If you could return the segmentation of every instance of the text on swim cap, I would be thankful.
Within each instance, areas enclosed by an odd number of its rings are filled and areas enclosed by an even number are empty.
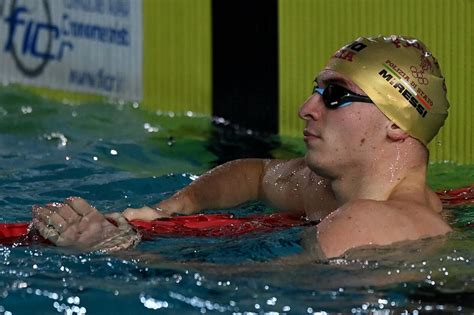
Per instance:
[[[427,109],[419,102],[418,97],[419,97],[414,90],[410,91],[411,89],[407,84],[403,84],[403,80],[399,79],[399,81],[392,80],[393,76],[388,73],[386,69],[381,69],[378,74],[390,84],[395,89],[416,109],[420,116],[424,118],[427,113]]]
[[[389,59],[385,60],[385,65],[388,66],[387,70],[395,72],[394,74],[397,78],[405,81],[409,86],[412,90],[414,94],[418,94],[418,98],[421,103],[425,105],[426,108],[430,109],[433,104],[432,100],[429,97],[418,85],[413,79],[419,79],[418,76],[411,77],[407,74],[399,67]]]
[[[389,60],[388,61],[387,59],[386,64],[388,64],[392,70],[396,72],[399,76],[403,78],[404,80],[409,81],[409,76],[401,69],[395,64],[393,63]]]
[[[423,54],[421,55],[425,55],[427,52],[426,48],[417,40],[413,39],[405,39],[398,37],[395,39],[391,40],[391,41],[395,46],[396,48],[400,48],[402,47],[407,48],[412,47],[417,49]]]
[[[333,56],[335,58],[346,60],[350,62],[352,62],[354,57],[356,53],[361,51],[362,50],[368,46],[360,42],[356,41],[338,50]]]

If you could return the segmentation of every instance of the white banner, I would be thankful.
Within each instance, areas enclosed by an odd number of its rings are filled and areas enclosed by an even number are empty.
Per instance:
[[[73,91],[80,91],[138,101],[143,98],[142,75],[142,44],[143,40],[142,23],[142,0],[0,0],[0,79],[4,82],[14,82]]]

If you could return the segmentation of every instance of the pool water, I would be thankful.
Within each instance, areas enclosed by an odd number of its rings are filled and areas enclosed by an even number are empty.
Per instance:
[[[135,249],[111,255],[94,253],[82,254],[62,248],[37,244],[28,247],[0,246],[0,314],[119,314],[159,312],[163,314],[231,313],[238,314],[303,314],[346,313],[365,314],[470,313],[474,312],[474,230],[470,225],[474,220],[474,206],[448,207],[444,212],[456,230],[446,238],[399,244],[384,248],[361,250],[329,262],[319,262],[306,255],[302,244],[303,234],[308,228],[296,227],[269,233],[249,234],[236,237],[205,238],[193,237],[157,237],[141,244]],[[44,99],[13,86],[0,88],[0,222],[30,221],[32,205],[61,200],[69,196],[82,196],[103,212],[122,210],[128,206],[137,207],[162,200],[214,165],[239,157],[267,157],[290,158],[304,154],[304,145],[300,139],[267,137],[234,127],[218,119],[212,124],[210,118],[190,113],[180,115],[164,112],[148,112],[131,103],[94,103],[77,106]],[[436,190],[470,185],[474,176],[474,167],[449,164],[430,165],[429,182]],[[273,211],[262,203],[250,203],[229,211],[239,216]]]

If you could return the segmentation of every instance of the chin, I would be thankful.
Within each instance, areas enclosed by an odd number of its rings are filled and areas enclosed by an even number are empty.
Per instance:
[[[305,161],[308,168],[318,175],[327,178],[331,178],[334,176],[331,176],[332,173],[325,163],[321,160],[319,155],[313,153],[313,154],[307,152],[305,156]]]

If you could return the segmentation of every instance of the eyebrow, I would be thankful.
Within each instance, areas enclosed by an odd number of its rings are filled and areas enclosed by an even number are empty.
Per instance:
[[[331,84],[335,84],[343,87],[355,93],[350,86],[344,79],[335,77],[336,78],[322,79],[319,77],[321,76],[316,76],[313,82],[319,85],[320,82],[327,84],[325,85]]]

